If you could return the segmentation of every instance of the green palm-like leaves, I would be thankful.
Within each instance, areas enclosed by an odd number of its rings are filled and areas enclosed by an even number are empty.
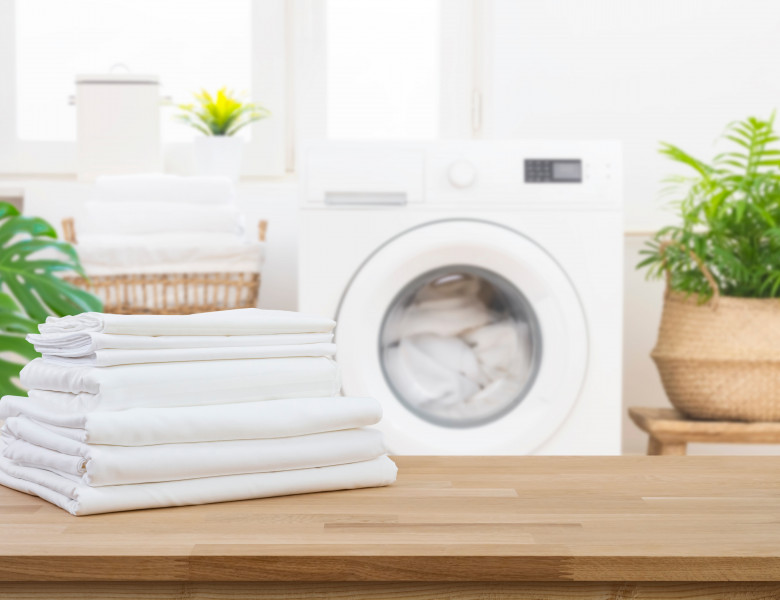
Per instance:
[[[231,136],[247,125],[270,116],[270,111],[258,103],[242,102],[230,89],[222,88],[213,96],[204,90],[194,94],[196,102],[189,104],[179,104],[178,107],[182,112],[176,116],[178,120],[196,129],[207,136]]]
[[[101,302],[94,296],[64,281],[58,275],[70,273],[84,274],[75,251],[71,245],[58,240],[55,230],[44,219],[21,216],[16,208],[7,203],[0,203],[0,394],[25,394],[14,382],[24,363],[37,356],[32,346],[25,341],[24,335],[36,331],[37,325],[51,315],[61,316],[102,310]]]
[[[707,281],[687,251],[693,251],[711,271],[722,294],[740,297],[780,297],[780,151],[777,147],[778,138],[774,131],[772,115],[767,121],[754,118],[732,123],[726,129],[723,138],[732,148],[717,155],[708,164],[669,144],[662,144],[660,153],[694,171],[693,176],[676,176],[668,179],[681,224],[660,229],[642,252],[645,257],[637,268],[648,268],[649,277],[660,277],[667,267],[671,275],[671,285],[674,290],[697,295],[703,302],[712,294]],[[659,247],[664,239],[674,241],[675,245],[667,246],[663,257]]]

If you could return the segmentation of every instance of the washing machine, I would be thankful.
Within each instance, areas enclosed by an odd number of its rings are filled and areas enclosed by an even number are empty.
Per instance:
[[[299,280],[299,310],[335,317],[337,353],[344,395],[376,397],[385,409],[381,427],[390,453],[426,455],[619,454],[621,421],[622,276],[621,152],[617,142],[454,141],[430,143],[362,143],[310,142],[301,150]]]

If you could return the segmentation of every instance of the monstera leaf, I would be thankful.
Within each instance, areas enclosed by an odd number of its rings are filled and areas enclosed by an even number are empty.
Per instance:
[[[57,234],[50,224],[41,218],[21,216],[15,206],[0,202],[0,394],[25,394],[15,382],[24,363],[38,355],[24,338],[25,334],[37,331],[37,324],[44,321],[48,315],[62,316],[84,312],[102,310],[101,302],[93,295],[61,279],[62,274],[84,274],[75,250],[70,244],[57,240]]]
[[[13,298],[7,294],[0,292],[0,395],[12,394],[17,395],[25,395],[25,392],[14,383],[23,364],[37,356],[33,346],[23,338],[27,333],[36,331],[37,323],[23,314]]]

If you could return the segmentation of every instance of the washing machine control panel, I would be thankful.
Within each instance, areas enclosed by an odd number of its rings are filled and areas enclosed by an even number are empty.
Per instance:
[[[380,210],[384,207],[424,206],[432,208],[450,206],[481,210],[488,206],[563,208],[619,208],[621,199],[620,148],[618,142],[596,141],[449,140],[432,143],[418,142],[341,142],[309,140],[301,151],[301,205],[315,208]]]
[[[579,159],[525,159],[524,164],[524,179],[526,183],[582,183],[583,177],[582,161]]]

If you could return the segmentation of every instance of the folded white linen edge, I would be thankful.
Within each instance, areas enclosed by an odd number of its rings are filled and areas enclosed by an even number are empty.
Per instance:
[[[335,355],[336,345],[331,343],[315,344],[284,345],[276,346],[256,346],[162,349],[133,350],[113,349],[97,350],[89,355],[77,357],[64,357],[57,354],[42,353],[44,362],[66,366],[83,366],[106,367],[137,364],[183,362],[248,359],[286,358],[293,357],[331,357]]]
[[[78,234],[78,255],[85,270],[89,275],[129,273],[161,273],[192,272],[200,273],[219,272],[258,272],[262,270],[266,256],[265,242],[250,242],[233,233],[231,241],[213,240],[230,234],[205,234],[192,234],[192,240],[188,242],[169,240],[161,234],[126,235],[104,236]],[[171,234],[171,238],[184,238],[186,234]],[[100,242],[104,237],[110,240]]]
[[[170,202],[106,203],[87,201],[84,205],[83,216],[76,220],[76,232],[80,242],[96,235],[109,235],[113,234],[121,236],[146,235],[159,235],[167,232],[179,235],[201,233],[205,235],[222,234],[232,234],[240,239],[243,235],[245,228],[245,219],[243,213],[234,205],[211,206],[185,205]]]
[[[185,315],[120,315],[89,312],[65,317],[49,317],[44,324],[38,325],[41,334],[93,331],[107,333],[153,336],[158,335],[247,335],[293,333],[330,333],[335,326],[335,322],[329,318],[288,311],[247,308]]]
[[[25,493],[36,495],[76,516],[131,510],[241,500],[306,493],[384,486],[392,484],[396,479],[397,467],[386,455],[372,460],[341,465],[266,473],[234,475],[164,482],[98,487],[90,487],[45,470],[17,465],[5,458],[0,458],[0,484]]]
[[[337,394],[340,386],[337,365],[331,359],[293,359],[303,361],[315,360],[311,368],[302,372],[293,368],[278,369],[258,377],[244,377],[242,387],[225,386],[231,388],[228,394],[209,385],[205,385],[198,389],[170,390],[163,394],[158,391],[124,390],[119,393],[75,393],[35,389],[30,389],[27,397],[7,396],[0,399],[0,420],[23,414],[35,415],[50,413],[62,414],[125,410],[131,408],[157,408],[229,404],[301,397],[331,397]],[[290,360],[284,364],[289,366]]]
[[[20,419],[13,427],[2,430],[6,445],[1,454],[19,465],[46,469],[90,486],[120,485],[318,467],[370,460],[386,453],[380,431],[370,429],[354,429],[283,438],[151,445],[130,447],[86,444],[62,436],[30,420]]]
[[[98,350],[113,349],[134,350],[196,348],[210,348],[274,346],[325,343],[332,343],[333,333],[308,333],[218,336],[144,336],[87,332],[40,334],[29,334],[26,339],[35,346],[36,351],[66,357],[88,356]]]
[[[13,433],[21,420],[31,418],[62,436],[84,443],[123,446],[140,446],[157,444],[255,439],[287,437],[369,426],[381,421],[382,409],[378,401],[372,398],[332,397],[328,398],[297,398],[246,403],[167,408],[138,408],[109,412],[75,413],[25,413],[7,418],[2,429]]]
[[[234,200],[234,188],[229,178],[218,176],[193,176],[187,177],[165,174],[153,174],[118,175],[100,176],[96,178],[94,186],[94,196],[97,202],[144,202],[148,203],[167,202],[207,205],[231,204]]]
[[[262,262],[256,260],[252,261],[244,260],[227,262],[222,260],[199,261],[193,262],[163,262],[147,265],[132,265],[120,267],[96,265],[81,257],[82,266],[89,278],[94,277],[124,275],[155,275],[180,274],[226,274],[261,273],[263,268]],[[197,283],[190,280],[190,298],[206,298],[209,293],[209,285],[205,283]],[[166,295],[167,301],[174,305],[179,301],[180,296],[178,290],[172,287],[168,289]]]
[[[339,386],[338,368],[332,359],[325,357],[280,358],[223,360],[169,363],[152,363],[106,367],[65,366],[49,363],[40,358],[35,359],[23,368],[20,374],[20,382],[26,389],[99,394],[105,403],[151,404],[156,400],[173,405],[191,405],[224,402],[240,402],[251,399],[291,397],[291,390],[304,388],[308,385],[319,389],[329,387],[331,391],[323,394],[299,393],[295,395],[331,395],[337,393]]]
[[[245,239],[242,235],[227,232],[205,233],[185,233],[168,232],[164,233],[129,234],[83,234],[78,237],[79,257],[96,265],[120,267],[150,265],[156,262],[174,263],[216,260],[235,261],[243,259],[255,259],[262,258],[266,247],[265,242]]]

